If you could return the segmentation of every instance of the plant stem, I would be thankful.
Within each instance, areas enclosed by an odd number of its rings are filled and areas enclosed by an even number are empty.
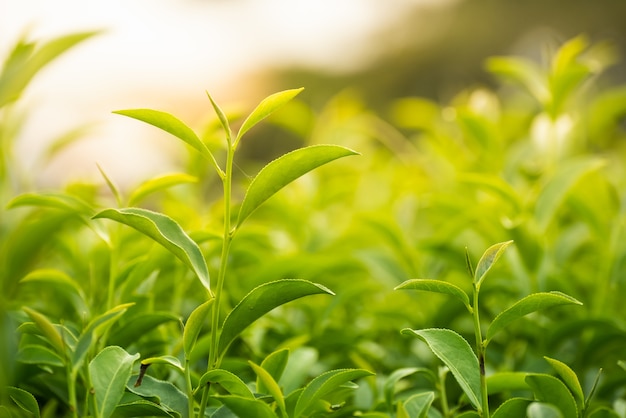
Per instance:
[[[235,148],[232,146],[229,135],[226,162],[226,166],[225,175],[223,179],[224,201],[224,220],[223,243],[215,293],[215,302],[212,307],[211,328],[211,340],[208,367],[208,371],[212,370],[219,367],[218,345],[219,341],[218,337],[219,333],[219,317],[222,291],[225,280],[226,271],[232,234],[230,221],[231,215],[232,173]],[[208,400],[210,386],[208,385],[204,388],[198,417],[203,417]]]
[[[194,418],[194,403],[193,388],[191,380],[191,376],[190,365],[189,359],[185,359],[185,368],[184,373],[185,377],[186,389],[188,400],[188,414],[189,418]]]
[[[450,412],[447,397],[445,385],[445,381],[448,370],[446,367],[440,367],[438,373],[439,381],[438,386],[439,384],[440,399],[441,407],[443,416],[447,418],[450,417]]]
[[[480,325],[479,308],[478,304],[479,288],[475,283],[474,285],[473,300],[473,310],[474,330],[476,341],[476,349],[479,363],[481,394],[481,404],[482,410],[481,417],[485,418],[489,418],[490,415],[488,401],[488,396],[485,371],[485,347],[482,338],[482,334]]]

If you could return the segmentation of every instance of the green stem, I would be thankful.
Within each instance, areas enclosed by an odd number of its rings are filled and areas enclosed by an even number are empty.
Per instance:
[[[188,400],[188,414],[189,418],[194,418],[194,403],[193,388],[192,384],[191,379],[190,363],[188,357],[185,360],[185,368],[184,373],[185,377],[186,389]]]
[[[440,367],[438,375],[439,379],[439,384],[438,382],[439,387],[440,399],[441,407],[443,416],[447,418],[450,417],[450,412],[447,397],[445,386],[445,381],[448,370],[446,367]]]
[[[71,367],[68,362],[68,377],[69,375],[68,384],[68,397],[69,407],[73,418],[78,418],[78,409],[76,393],[76,377],[77,379],[76,373],[71,373]]]
[[[234,155],[235,149],[232,145],[229,137],[226,161],[226,166],[225,175],[223,179],[224,197],[224,220],[223,243],[215,293],[215,301],[212,307],[211,328],[211,340],[208,367],[208,371],[215,369],[219,367],[218,345],[219,325],[219,316],[223,285],[224,285],[232,234],[230,221],[231,217],[231,203],[232,175]],[[204,388],[198,417],[203,417],[208,400],[210,386],[208,385]]]
[[[478,304],[479,288],[474,284],[473,301],[473,311],[474,329],[476,340],[476,349],[479,363],[481,394],[481,402],[482,412],[481,417],[485,418],[489,418],[490,416],[488,401],[488,395],[485,370],[485,346],[482,338],[482,334],[480,325],[479,308]]]

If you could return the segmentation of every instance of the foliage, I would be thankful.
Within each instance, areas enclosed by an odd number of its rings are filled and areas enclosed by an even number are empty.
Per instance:
[[[622,275],[626,251],[624,240],[624,87],[604,88],[601,71],[615,60],[608,44],[591,44],[584,36],[569,40],[541,64],[518,57],[493,57],[485,66],[501,82],[498,88],[470,87],[445,104],[415,97],[393,100],[386,115],[372,114],[353,91],[343,91],[321,109],[311,109],[300,98],[301,88],[268,95],[245,119],[224,110],[208,95],[214,115],[201,130],[162,110],[133,109],[114,112],[168,132],[190,152],[181,172],[162,175],[121,191],[101,166],[101,184],[75,183],[53,193],[30,188],[31,179],[15,165],[12,150],[22,119],[15,106],[24,87],[48,61],[93,34],[80,34],[57,39],[41,46],[23,40],[6,60],[0,79],[0,214],[1,346],[0,413],[5,416],[305,417],[624,417],[626,329],[620,300],[626,288]],[[266,146],[267,125],[282,135],[299,137],[291,152],[252,158],[241,151],[254,140]]]

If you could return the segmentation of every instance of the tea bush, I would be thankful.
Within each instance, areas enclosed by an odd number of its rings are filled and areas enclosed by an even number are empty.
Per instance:
[[[21,41],[6,60],[0,78],[0,198],[2,353],[0,411],[3,416],[123,416],[302,417],[329,416],[396,417],[625,417],[626,337],[622,305],[624,254],[624,125],[626,91],[601,75],[617,58],[609,43],[590,43],[583,35],[566,42],[539,63],[516,57],[492,57],[486,64],[498,87],[470,87],[445,104],[418,97],[399,98],[389,103],[387,115],[370,112],[356,91],[342,91],[321,109],[310,108],[295,89],[270,95],[245,117],[225,111],[208,95],[206,126],[192,129],[174,115],[146,108],[114,112],[170,133],[189,153],[179,172],[151,178],[129,190],[120,190],[102,166],[100,184],[73,183],[55,192],[30,189],[30,178],[16,166],[11,152],[24,117],[16,104],[23,89],[43,66],[93,33],[85,33],[37,44]],[[298,148],[268,162],[240,152],[252,141],[282,141],[264,136],[265,132],[297,138]]]

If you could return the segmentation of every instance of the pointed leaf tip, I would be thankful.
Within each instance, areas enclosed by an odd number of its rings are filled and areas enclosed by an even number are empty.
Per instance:
[[[479,288],[487,273],[491,268],[497,261],[503,253],[506,248],[513,243],[513,240],[508,241],[492,245],[486,250],[479,261],[474,274],[474,281],[477,288]]]

